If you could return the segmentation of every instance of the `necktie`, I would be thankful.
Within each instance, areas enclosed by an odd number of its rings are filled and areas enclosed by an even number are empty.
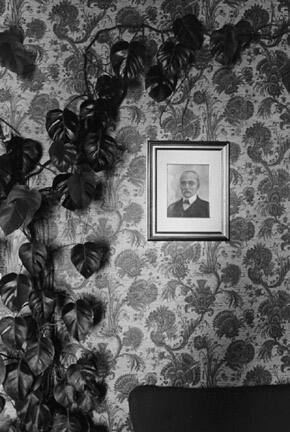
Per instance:
[[[189,205],[190,204],[189,200],[184,200],[183,203],[185,205]]]

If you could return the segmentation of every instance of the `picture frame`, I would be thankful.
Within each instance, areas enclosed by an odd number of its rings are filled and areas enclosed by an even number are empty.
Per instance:
[[[219,142],[213,141],[166,141],[148,140],[147,155],[147,240],[152,241],[160,240],[164,241],[173,240],[214,240],[225,241],[229,240],[229,143],[224,141]]]

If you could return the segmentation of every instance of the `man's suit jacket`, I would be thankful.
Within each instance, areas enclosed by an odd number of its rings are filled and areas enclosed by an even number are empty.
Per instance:
[[[209,202],[201,199],[198,196],[195,201],[185,210],[183,208],[183,199],[181,199],[177,201],[170,205],[169,206],[167,210],[167,217],[187,217],[208,218],[209,216]]]

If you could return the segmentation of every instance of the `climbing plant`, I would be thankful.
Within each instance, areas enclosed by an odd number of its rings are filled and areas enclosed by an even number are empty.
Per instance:
[[[3,302],[13,313],[0,320],[0,380],[7,396],[0,395],[0,409],[4,409],[6,397],[14,403],[18,418],[8,426],[11,431],[104,431],[105,427],[94,422],[94,411],[106,395],[105,377],[108,372],[102,355],[96,351],[85,349],[82,343],[91,330],[100,322],[104,314],[104,306],[91,295],[76,296],[68,289],[60,289],[55,286],[54,274],[57,251],[42,237],[37,228],[48,208],[58,203],[70,211],[83,210],[93,201],[101,199],[106,185],[99,174],[104,172],[109,176],[123,157],[124,148],[113,138],[113,131],[118,121],[119,109],[130,87],[143,80],[150,97],[159,104],[173,96],[195,65],[197,56],[207,40],[211,57],[224,66],[231,67],[238,62],[246,49],[253,43],[274,47],[289,30],[289,22],[276,23],[255,19],[249,14],[235,24],[228,24],[210,34],[200,20],[195,15],[186,15],[175,20],[170,28],[162,29],[143,24],[138,26],[118,25],[98,31],[84,51],[84,78],[86,93],[78,96],[81,102],[77,113],[67,107],[48,111],[46,118],[46,129],[50,140],[49,159],[42,163],[43,151],[40,142],[21,136],[15,128],[7,139],[1,129],[1,136],[6,152],[0,156],[0,225],[6,236],[18,229],[22,230],[28,240],[19,247],[18,255],[24,269],[21,273],[8,273],[0,280],[0,294]],[[0,34],[0,63],[21,77],[30,77],[35,69],[34,56],[23,46],[24,38],[21,29],[12,27]],[[71,246],[71,261],[83,278],[89,278],[106,264],[110,255],[110,245],[103,241],[89,241]],[[93,60],[92,47],[104,34],[120,30],[134,32],[133,38],[122,37],[111,46],[106,73],[95,77],[90,67]],[[42,189],[30,188],[30,179],[46,169],[53,175],[51,185]],[[289,74],[290,61],[286,58],[279,68],[281,83],[290,91]],[[146,32],[156,33],[161,41],[154,47],[147,42]],[[252,277],[261,278],[260,273],[255,271]],[[199,345],[201,350],[207,348],[205,343]]]

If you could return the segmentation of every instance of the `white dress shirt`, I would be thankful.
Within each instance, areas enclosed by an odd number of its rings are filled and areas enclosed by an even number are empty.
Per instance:
[[[183,210],[187,210],[193,203],[197,199],[197,195],[196,194],[194,195],[187,199],[188,198],[183,198]]]

